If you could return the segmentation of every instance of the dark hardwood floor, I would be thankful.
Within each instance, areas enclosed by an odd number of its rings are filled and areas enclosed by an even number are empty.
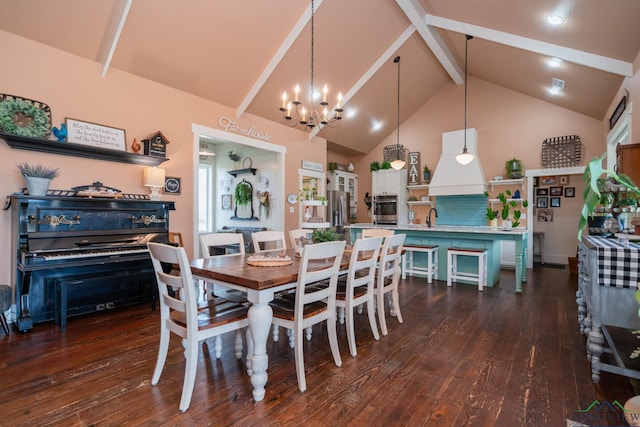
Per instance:
[[[479,294],[474,286],[456,284],[448,289],[443,281],[428,286],[425,279],[411,278],[401,283],[401,304],[404,323],[389,319],[389,335],[375,342],[370,332],[366,314],[356,316],[357,358],[350,357],[344,327],[338,327],[343,366],[339,368],[333,364],[324,327],[315,327],[312,341],[305,344],[305,362],[308,389],[304,394],[298,391],[292,351],[284,333],[278,343],[268,342],[270,368],[265,400],[257,403],[252,400],[250,382],[242,363],[233,356],[233,334],[225,335],[223,358],[216,361],[212,348],[203,345],[190,409],[182,415],[178,410],[184,367],[180,341],[173,335],[167,364],[157,387],[150,385],[158,344],[159,314],[145,306],[69,319],[66,333],[53,324],[37,324],[31,332],[0,335],[0,425],[58,425],[62,426],[117,425],[200,425],[415,426],[564,426],[567,418],[579,419],[574,412],[588,407],[594,400],[622,402],[636,394],[629,379],[604,372],[600,384],[592,383],[585,353],[585,338],[579,334],[575,298],[576,280],[565,269],[536,267],[530,274],[522,295],[514,294],[514,271],[503,271],[498,285]],[[600,425],[620,425],[616,420],[600,420]]]

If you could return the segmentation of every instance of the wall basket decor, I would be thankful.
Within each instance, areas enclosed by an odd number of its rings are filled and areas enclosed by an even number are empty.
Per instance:
[[[578,134],[558,137],[548,138],[543,141],[541,153],[541,163],[544,168],[573,167],[578,166],[582,159],[584,152],[584,147]]]

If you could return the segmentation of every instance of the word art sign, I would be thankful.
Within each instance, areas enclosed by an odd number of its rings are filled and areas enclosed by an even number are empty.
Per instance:
[[[409,152],[409,160],[407,170],[408,168],[408,180],[407,185],[419,185],[421,181],[420,162],[420,152]]]
[[[67,142],[93,146],[99,148],[109,149],[121,151],[126,151],[126,141],[125,130],[101,125],[93,123],[80,121],[72,118],[66,118],[66,123],[68,135]]]
[[[263,133],[259,133],[255,131],[255,126],[251,126],[250,128],[242,128],[238,125],[236,121],[226,117],[221,116],[218,121],[219,126],[226,131],[261,140],[268,142],[270,142],[271,138],[269,134]]]

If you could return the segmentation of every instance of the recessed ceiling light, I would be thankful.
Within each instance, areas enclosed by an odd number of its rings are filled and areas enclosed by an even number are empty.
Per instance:
[[[558,58],[552,57],[547,60],[547,64],[551,67],[553,68],[557,68],[561,66],[563,61],[562,60]]]
[[[564,18],[562,16],[554,14],[548,14],[546,18],[548,23],[552,25],[559,25],[563,23],[564,22]]]
[[[357,110],[354,108],[348,108],[345,114],[346,117],[348,118],[352,118],[356,116]]]
[[[382,127],[383,126],[382,122],[381,122],[377,120],[373,120],[372,125],[372,130],[375,131],[379,131]]]
[[[553,95],[557,95],[563,90],[565,83],[562,79],[552,78],[552,85],[550,89],[549,87],[549,93]]]

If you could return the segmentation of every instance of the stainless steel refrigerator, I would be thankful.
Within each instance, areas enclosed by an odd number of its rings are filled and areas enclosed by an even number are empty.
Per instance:
[[[331,226],[336,232],[340,233],[344,232],[344,227],[350,224],[350,195],[348,192],[332,190],[327,192],[328,213],[330,217]]]

